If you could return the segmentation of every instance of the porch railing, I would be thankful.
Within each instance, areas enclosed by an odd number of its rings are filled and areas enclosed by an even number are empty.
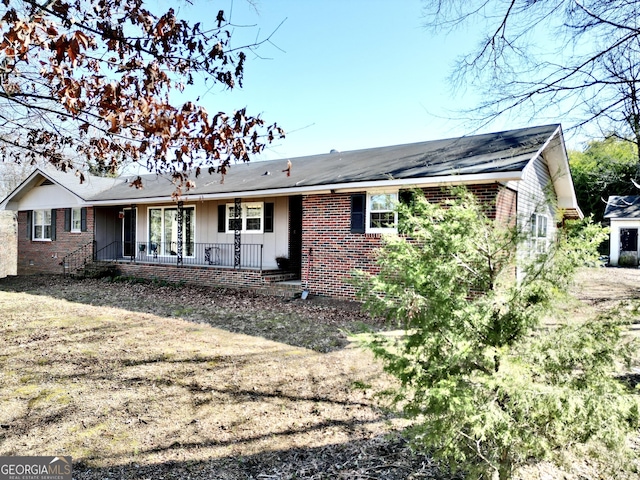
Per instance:
[[[138,242],[134,244],[129,242],[122,242],[118,241],[100,249],[96,253],[96,260],[100,261],[117,260],[126,260],[143,263],[172,264],[179,265],[178,246],[177,242]],[[234,243],[189,243],[182,246],[182,265],[207,266],[234,267]],[[263,244],[241,244],[240,268],[251,268],[263,270]]]

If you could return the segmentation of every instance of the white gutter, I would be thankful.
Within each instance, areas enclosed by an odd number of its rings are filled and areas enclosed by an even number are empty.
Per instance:
[[[483,183],[492,183],[522,180],[523,171],[491,173],[464,175],[446,175],[430,177],[403,179],[394,179],[378,181],[349,182],[325,185],[319,185],[299,187],[286,187],[262,190],[199,194],[186,194],[180,197],[179,201],[190,202],[207,200],[226,199],[239,197],[244,198],[283,196],[302,194],[321,194],[354,192],[370,189],[390,189],[396,187],[426,187]],[[124,205],[175,202],[170,195],[166,196],[88,201],[92,205]]]

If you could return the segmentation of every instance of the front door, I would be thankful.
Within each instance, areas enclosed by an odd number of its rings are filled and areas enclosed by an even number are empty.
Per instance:
[[[129,208],[124,210],[123,223],[123,257],[134,257],[136,254],[136,220],[135,209]]]

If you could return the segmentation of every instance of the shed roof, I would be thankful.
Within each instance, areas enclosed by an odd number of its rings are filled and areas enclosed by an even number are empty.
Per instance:
[[[605,210],[604,218],[615,219],[640,219],[640,196],[609,196]]]

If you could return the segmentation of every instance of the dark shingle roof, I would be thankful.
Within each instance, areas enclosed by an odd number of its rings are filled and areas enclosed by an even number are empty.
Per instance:
[[[494,133],[393,146],[323,154],[289,159],[292,164],[291,177],[281,171],[287,168],[287,159],[255,162],[232,165],[222,184],[218,174],[204,174],[195,180],[197,187],[188,192],[190,196],[264,191],[268,190],[323,186],[397,179],[411,179],[459,175],[486,174],[506,172],[520,172],[560,126],[548,125]],[[92,196],[90,200],[99,201],[169,197],[176,187],[165,178],[154,175],[144,175],[143,179],[144,189],[135,190],[122,180],[107,190]]]
[[[628,218],[633,219],[635,218],[640,219],[640,196],[609,196],[605,210],[604,218]]]

